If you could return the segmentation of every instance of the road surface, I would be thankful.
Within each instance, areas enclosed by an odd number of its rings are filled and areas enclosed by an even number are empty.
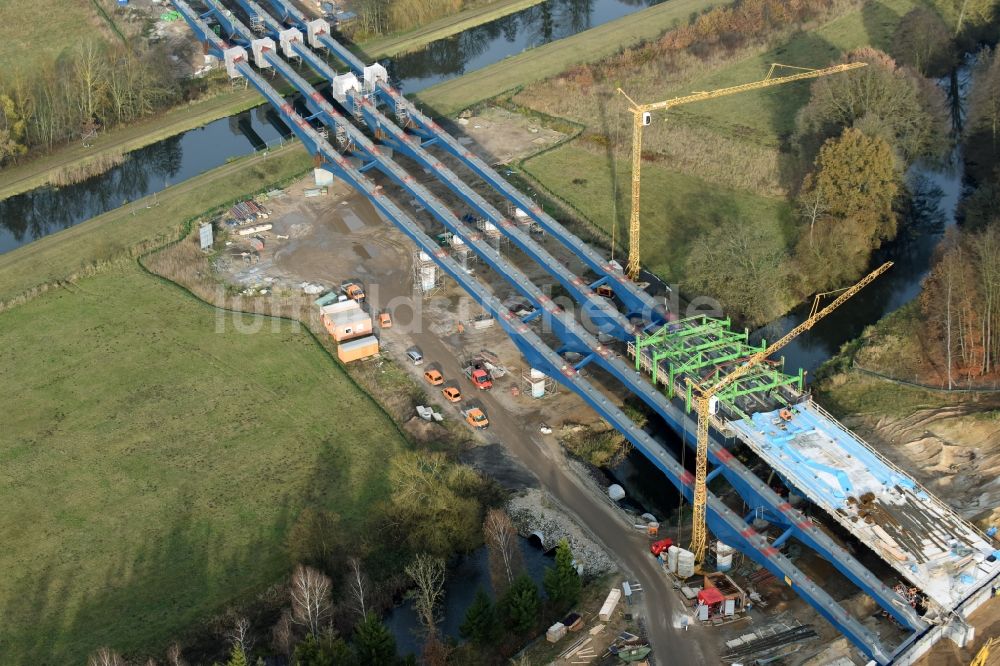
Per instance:
[[[484,432],[487,440],[499,442],[528,470],[536,476],[541,484],[611,556],[629,580],[641,584],[642,591],[637,609],[643,616],[649,639],[660,664],[701,664],[718,663],[714,637],[705,629],[695,626],[687,631],[674,627],[674,618],[679,618],[684,609],[680,599],[648,550],[648,538],[645,533],[625,523],[615,509],[568,466],[563,449],[551,438],[543,438],[538,431],[539,425],[509,413],[489,392],[478,391],[466,380],[452,349],[444,344],[438,336],[428,332],[414,332],[409,337],[423,352],[425,364],[436,363],[446,378],[462,377],[459,384],[465,399],[482,402],[490,421],[490,428]]]

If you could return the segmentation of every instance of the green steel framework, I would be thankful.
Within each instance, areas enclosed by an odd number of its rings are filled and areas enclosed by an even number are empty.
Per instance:
[[[762,339],[758,347],[749,343],[747,331],[739,332],[731,330],[731,319],[713,319],[703,314],[669,323],[651,333],[637,335],[632,350],[637,370],[642,370],[645,364],[651,375],[653,384],[664,384],[668,397],[674,397],[678,391],[684,393],[688,412],[692,407],[691,385],[684,380],[689,377],[697,382],[710,385],[725,375],[724,367],[767,348],[767,343]],[[780,368],[782,363],[763,364],[744,378],[738,381],[718,395],[719,400],[741,417],[747,416],[735,403],[735,399],[741,396],[768,392],[783,386],[796,385],[800,392],[804,387],[804,372],[800,369],[797,375],[787,375]],[[661,361],[666,361],[668,375],[664,377],[660,367]],[[771,397],[785,403],[780,393],[774,392]],[[712,369],[703,375],[706,368]]]

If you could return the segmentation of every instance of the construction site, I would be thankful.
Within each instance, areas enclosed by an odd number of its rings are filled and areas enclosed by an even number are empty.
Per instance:
[[[492,165],[557,142],[561,134],[503,114],[462,119],[467,136],[454,137],[395,90],[383,65],[363,62],[335,37],[325,19],[309,19],[288,1],[172,1],[174,8],[235,85],[252,87],[274,108],[314,157],[314,171],[306,180],[232,207],[201,238],[219,280],[247,295],[292,292],[309,301],[345,363],[373,363],[385,356],[404,366],[429,397],[413,416],[422,422],[464,422],[479,441],[502,446],[502,422],[511,420],[548,438],[567,423],[606,423],[616,431],[690,504],[691,521],[676,530],[666,516],[622,517],[648,538],[650,559],[674,595],[670,608],[645,608],[647,623],[663,625],[658,636],[611,635],[593,655],[671,663],[655,640],[696,638],[712,646],[724,663],[903,664],[924,663],[942,641],[966,648],[978,639],[971,617],[979,610],[995,613],[1000,579],[1000,544],[915,480],[914,474],[892,463],[813,400],[803,371],[783,366],[780,349],[892,267],[884,264],[851,288],[817,298],[809,318],[778,340],[755,343],[727,320],[684,312],[639,282],[639,203],[642,131],[656,112],[704,99],[847,71],[859,64],[782,75],[774,68],[762,82],[651,104],[634,103],[632,210],[628,265],[623,266],[568,230]],[[590,663],[562,637],[578,618],[549,630],[562,651],[555,663]],[[641,403],[654,420],[640,426],[623,410],[626,399]],[[302,67],[330,85],[321,92],[300,73]],[[278,77],[297,92],[295,99],[283,97],[275,87]]]

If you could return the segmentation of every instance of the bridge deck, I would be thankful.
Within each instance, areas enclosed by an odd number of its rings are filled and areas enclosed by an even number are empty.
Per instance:
[[[810,400],[792,407],[790,420],[781,418],[779,410],[757,413],[749,418],[729,422],[729,427],[762,458],[807,498],[822,508],[943,609],[953,608],[966,596],[1000,572],[1000,561],[987,559],[995,553],[987,538],[942,501],[926,491],[904,472],[880,456],[866,443]]]

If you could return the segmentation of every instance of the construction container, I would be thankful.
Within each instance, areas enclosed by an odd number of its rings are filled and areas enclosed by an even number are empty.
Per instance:
[[[373,324],[370,315],[359,308],[355,302],[351,301],[356,307],[348,309],[323,314],[321,318],[325,327],[335,341],[339,342],[364,336],[370,336],[373,330]]]
[[[603,622],[609,621],[622,595],[622,590],[616,587],[611,589],[611,590],[599,612],[599,619]]]
[[[342,362],[346,363],[371,357],[379,354],[379,344],[377,339],[373,336],[363,337],[344,342],[337,346],[337,351],[338,357]]]
[[[321,305],[320,310],[323,315],[352,311],[362,311],[360,304],[356,301],[344,297],[344,300],[328,301]]]
[[[566,635],[567,631],[567,627],[561,622],[557,622],[548,628],[546,635],[546,640],[551,643],[555,643]]]

